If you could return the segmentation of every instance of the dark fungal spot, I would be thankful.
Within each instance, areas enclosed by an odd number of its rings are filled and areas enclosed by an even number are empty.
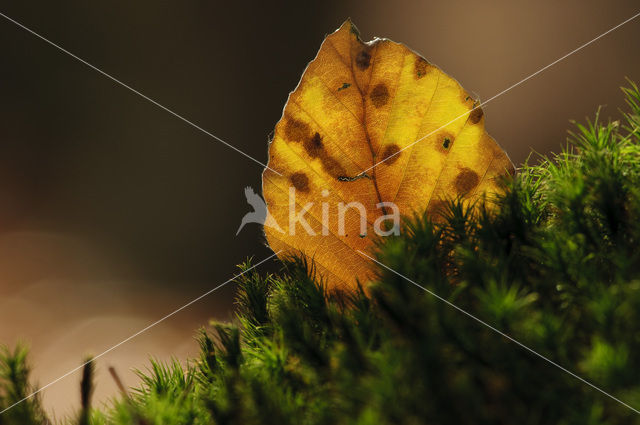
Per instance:
[[[370,92],[369,96],[372,102],[377,109],[383,106],[388,103],[389,97],[389,93],[387,88],[385,84],[379,83]]]
[[[430,219],[435,223],[439,223],[444,222],[447,212],[448,208],[448,204],[445,200],[439,199],[433,199],[429,204],[426,212]]]
[[[303,122],[290,117],[286,119],[284,131],[286,138],[291,141],[295,142],[299,142],[304,140],[308,138],[310,133],[310,129],[308,125],[304,122]]]
[[[415,71],[415,75],[416,79],[419,79],[426,75],[429,63],[423,58],[421,57],[417,57],[415,62],[414,65]]]
[[[400,156],[400,149],[398,145],[397,144],[394,144],[386,146],[382,156],[383,156],[383,160],[381,160],[385,163],[383,164],[390,165],[397,161],[397,160]]]
[[[316,158],[321,156],[324,145],[322,141],[322,138],[317,131],[313,136],[305,140],[304,147],[307,152],[312,158]]]
[[[481,120],[483,116],[483,112],[482,108],[478,107],[476,107],[471,113],[469,119],[470,120],[472,124],[476,124]]]
[[[479,177],[476,172],[468,168],[463,168],[457,176],[455,180],[455,187],[458,193],[467,193],[478,185],[479,181]]]
[[[296,190],[303,192],[309,192],[309,182],[308,178],[306,174],[302,172],[296,172],[290,176],[290,180]]]
[[[439,133],[435,142],[435,149],[445,154],[446,154],[450,151],[453,145],[455,137],[450,132],[446,131],[441,131],[443,132]]]
[[[340,91],[348,88],[352,85],[350,83],[344,82],[342,86],[338,88],[338,91]]]
[[[323,168],[330,176],[337,178],[346,175],[346,171],[338,161],[330,157],[325,148],[322,136],[317,132],[312,133],[310,127],[305,123],[289,118],[285,125],[285,134],[290,141],[301,143],[304,149],[311,159],[320,159]]]
[[[337,179],[341,176],[343,176],[346,174],[346,170],[342,167],[338,161],[324,153],[320,157],[324,170],[329,174],[333,176]]]
[[[371,56],[368,50],[369,49],[363,48],[357,55],[355,61],[356,65],[359,69],[363,71],[365,70],[370,66]]]
[[[470,106],[471,107],[475,107],[477,104],[476,100],[467,92],[465,91],[463,91],[461,95],[461,98],[462,102]]]

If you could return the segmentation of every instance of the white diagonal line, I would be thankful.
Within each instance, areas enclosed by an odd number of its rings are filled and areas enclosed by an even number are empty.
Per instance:
[[[97,72],[146,100],[177,118],[235,151],[256,163],[282,176],[282,174],[275,170],[236,147],[177,113],[144,94],[133,88],[120,80],[100,69],[69,51],[15,20],[0,11],[0,16],[11,22],[52,46],[87,66]]]
[[[373,258],[362,251],[358,250],[359,253],[386,269],[416,286],[453,308],[490,329],[507,339],[549,363],[582,382],[638,414],[640,414],[640,411],[603,390],[581,377],[572,372],[564,367],[532,349],[515,339],[456,305],[421,285]]]
[[[0,415],[21,403],[33,397],[45,389],[51,386],[82,368],[88,364],[107,354],[143,333],[157,325],[212,293],[251,270],[264,263],[280,253],[282,251],[278,251],[238,274],[180,307],[172,312],[161,318],[111,347],[75,368],[38,389],[32,393],[10,405],[0,412]]]
[[[480,103],[470,110],[460,115],[433,131],[418,139],[391,155],[378,162],[361,172],[360,175],[364,174],[375,167],[399,154],[403,151],[418,143],[433,134],[446,127],[450,124],[467,115],[476,109],[484,106],[499,97],[541,73],[579,51],[590,45],[596,41],[621,27],[640,16],[640,12],[636,14],[592,39],[540,69],[521,80],[498,93],[487,100]]]

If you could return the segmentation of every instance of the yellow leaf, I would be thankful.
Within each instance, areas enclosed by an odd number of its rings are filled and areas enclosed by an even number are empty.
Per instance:
[[[357,251],[369,251],[377,235],[392,231],[395,206],[403,216],[426,212],[433,215],[444,200],[462,196],[471,201],[484,193],[500,191],[499,177],[514,170],[508,157],[485,131],[483,111],[458,82],[402,44],[385,39],[362,43],[354,25],[348,20],[334,33],[326,37],[316,57],[307,67],[297,87],[290,95],[269,147],[269,163],[263,174],[263,192],[271,220],[277,222],[279,227],[264,226],[267,240],[273,251],[282,250],[281,256],[302,253],[314,261],[318,270],[332,288],[353,287],[357,280],[365,284],[371,277],[371,262]]]

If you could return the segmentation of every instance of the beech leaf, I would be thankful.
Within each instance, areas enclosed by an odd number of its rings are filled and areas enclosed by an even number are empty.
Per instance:
[[[445,200],[460,197],[469,202],[483,195],[501,190],[500,177],[515,170],[506,154],[485,131],[483,111],[457,81],[405,46],[387,39],[377,39],[364,43],[352,22],[347,20],[338,30],[326,37],[315,59],[309,63],[298,85],[290,95],[269,147],[268,168],[263,171],[263,192],[270,219],[280,226],[265,226],[265,234],[270,247],[281,255],[302,254],[313,260],[318,271],[332,288],[354,287],[357,279],[364,284],[371,278],[372,262],[357,251],[370,252],[374,240],[382,233],[394,230],[393,213],[397,211],[404,216],[426,213],[434,217]]]

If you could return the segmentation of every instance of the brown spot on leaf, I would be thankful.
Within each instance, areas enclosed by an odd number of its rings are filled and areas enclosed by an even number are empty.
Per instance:
[[[426,75],[428,68],[429,64],[425,59],[421,57],[417,57],[414,63],[415,73],[415,79],[419,79]]]
[[[316,132],[312,137],[308,138],[304,141],[304,147],[307,152],[312,158],[316,158],[321,156],[323,151],[324,145],[322,141],[322,138],[318,132]]]
[[[355,59],[356,66],[361,70],[363,71],[367,69],[370,65],[371,59],[371,55],[368,48],[367,49],[366,47],[361,50],[358,53]]]
[[[483,116],[483,112],[482,108],[478,107],[471,112],[469,119],[470,120],[472,124],[476,124],[481,120]]]
[[[455,137],[451,133],[446,131],[441,131],[438,135],[436,139],[436,149],[441,152],[446,154],[450,151],[453,145]]]
[[[296,190],[303,192],[309,192],[309,180],[306,174],[302,172],[296,172],[290,176],[290,180]]]
[[[297,142],[303,141],[308,138],[310,134],[310,130],[309,125],[304,122],[294,119],[296,118],[288,117],[286,119],[284,130],[286,138],[290,141]]]
[[[383,106],[388,103],[389,97],[389,93],[387,88],[385,84],[380,83],[376,85],[370,93],[369,96],[372,102],[377,109]]]
[[[337,179],[341,176],[347,175],[345,168],[341,166],[339,162],[325,153],[320,157],[321,163],[322,161],[323,168],[326,172],[332,176]]]
[[[475,99],[467,92],[465,91],[463,91],[461,95],[461,99],[463,103],[470,107],[474,107],[477,103]]]
[[[310,136],[311,131],[307,125],[303,123],[306,127],[307,137],[301,140],[291,139],[295,141],[301,141],[304,148],[308,155],[312,158],[317,158],[321,161],[323,169],[331,176],[337,178],[346,174],[344,167],[342,167],[338,161],[331,157],[330,157],[325,148],[322,136],[317,132]]]
[[[441,223],[445,221],[445,217],[447,213],[448,206],[447,202],[441,199],[433,199],[429,204],[426,212],[428,217],[430,218],[432,222],[437,223]]]
[[[383,153],[383,157],[382,161],[384,161],[384,164],[389,165],[393,164],[400,156],[400,149],[398,145],[397,144],[387,145]]]
[[[476,172],[468,168],[463,168],[457,176],[455,180],[455,186],[458,193],[467,193],[478,185],[480,179]]]

